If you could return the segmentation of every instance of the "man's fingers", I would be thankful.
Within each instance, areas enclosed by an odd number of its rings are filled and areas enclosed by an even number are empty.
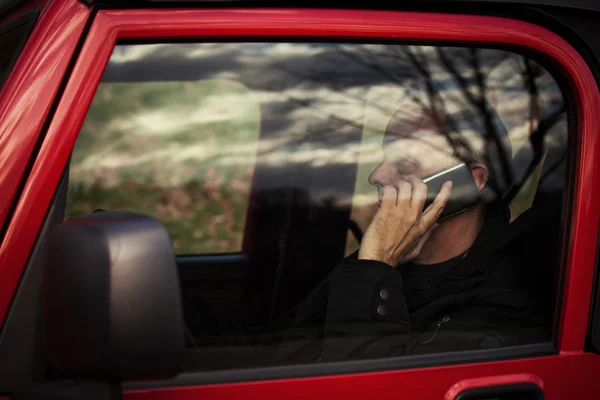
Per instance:
[[[414,210],[419,213],[422,211],[427,198],[427,187],[425,183],[415,175],[410,175],[406,177],[406,180],[410,182],[412,186],[412,194],[411,205]]]
[[[412,194],[413,189],[412,184],[405,180],[397,180],[394,184],[398,191],[398,197],[397,204],[400,208],[405,209],[410,205]]]
[[[395,206],[397,199],[398,192],[397,191],[394,187],[390,186],[385,186],[381,188],[382,192],[382,199],[380,205],[382,207],[386,208]]]
[[[427,226],[431,225],[436,221],[446,205],[451,194],[452,188],[452,181],[448,181],[443,184],[441,189],[439,193],[436,197],[432,204],[424,211],[423,216],[423,221]]]

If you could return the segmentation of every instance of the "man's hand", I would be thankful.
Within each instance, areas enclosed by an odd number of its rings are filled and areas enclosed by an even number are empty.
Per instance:
[[[436,222],[441,214],[450,196],[452,188],[452,181],[446,182],[432,204],[423,211],[427,193],[427,187],[418,177],[410,176],[402,180],[396,181],[393,186],[384,186],[382,190],[383,194],[379,208],[363,237],[357,259],[377,260],[388,264],[394,268],[398,265],[415,259],[435,228]]]

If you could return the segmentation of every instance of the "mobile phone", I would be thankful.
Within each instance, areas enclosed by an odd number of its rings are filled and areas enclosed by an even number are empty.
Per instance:
[[[468,165],[461,163],[461,164],[436,172],[421,179],[427,186],[427,199],[425,205],[425,209],[431,204],[439,193],[443,184],[448,181],[452,181],[453,185],[452,192],[444,210],[441,215],[438,221],[451,217],[465,210],[480,201],[479,191],[471,171]]]

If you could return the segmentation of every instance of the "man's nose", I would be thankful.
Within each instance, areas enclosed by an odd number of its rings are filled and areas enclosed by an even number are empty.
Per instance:
[[[385,170],[384,162],[382,162],[369,174],[368,181],[371,185],[372,185],[380,187],[390,183],[385,181],[387,181],[386,176],[388,175]]]

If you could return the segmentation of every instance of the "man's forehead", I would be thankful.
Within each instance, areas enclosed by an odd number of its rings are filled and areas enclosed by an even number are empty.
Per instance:
[[[382,146],[384,149],[392,147],[395,149],[403,149],[410,152],[413,149],[418,149],[422,150],[427,147],[432,150],[444,152],[446,153],[451,152],[451,147],[444,135],[429,130],[424,129],[412,132],[409,134],[399,134],[392,132],[386,132],[383,137]]]

